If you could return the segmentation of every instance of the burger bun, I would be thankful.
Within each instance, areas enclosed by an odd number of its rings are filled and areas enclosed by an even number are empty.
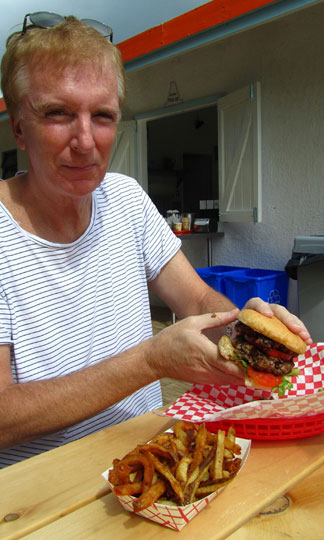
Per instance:
[[[263,335],[283,345],[291,351],[299,355],[305,353],[307,346],[300,336],[291,332],[276,316],[269,317],[251,309],[242,309],[238,316],[238,320],[249,327]]]

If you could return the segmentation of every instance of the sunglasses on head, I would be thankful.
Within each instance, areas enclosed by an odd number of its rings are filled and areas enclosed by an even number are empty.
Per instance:
[[[66,17],[54,13],[46,12],[36,12],[34,13],[25,15],[23,24],[22,33],[23,35],[28,30],[29,26],[27,24],[28,18],[32,25],[37,27],[46,29],[51,28],[65,21]],[[80,19],[84,24],[96,30],[101,34],[106,37],[108,37],[111,42],[113,41],[113,32],[112,28],[98,21],[90,19]]]

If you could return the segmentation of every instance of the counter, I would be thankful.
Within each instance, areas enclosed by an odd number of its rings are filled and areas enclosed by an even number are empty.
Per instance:
[[[176,235],[183,241],[193,241],[204,238],[207,242],[207,266],[212,266],[213,257],[212,256],[212,240],[215,238],[221,238],[224,236],[224,232],[209,232],[193,233],[195,232],[189,233],[182,233],[180,232]]]

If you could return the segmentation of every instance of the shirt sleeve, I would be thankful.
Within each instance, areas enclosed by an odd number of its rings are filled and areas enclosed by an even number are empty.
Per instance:
[[[0,286],[0,344],[9,344],[13,343],[12,336],[11,319],[11,315],[9,307],[4,294]]]

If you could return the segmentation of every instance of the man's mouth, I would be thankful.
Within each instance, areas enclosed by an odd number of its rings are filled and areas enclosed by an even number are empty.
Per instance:
[[[96,166],[96,164],[95,163],[91,163],[89,164],[65,164],[65,168],[66,167],[70,169],[80,171],[86,171],[90,170]]]

